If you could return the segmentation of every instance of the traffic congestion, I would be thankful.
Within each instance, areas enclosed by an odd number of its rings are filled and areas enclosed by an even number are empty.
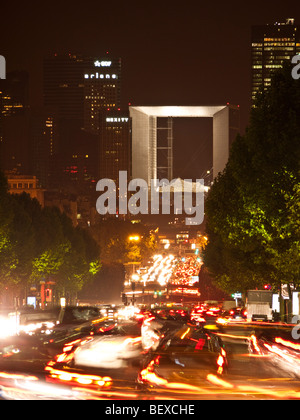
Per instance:
[[[46,311],[28,311],[19,316],[18,326],[12,324],[12,319],[2,316],[0,347],[0,398],[8,400],[48,399],[53,400],[137,400],[175,399],[180,400],[223,399],[300,399],[300,341],[291,337],[294,324],[248,321],[243,308],[222,309],[222,304],[217,302],[212,305],[204,302],[196,305],[176,303],[128,306],[80,306],[56,308]]]

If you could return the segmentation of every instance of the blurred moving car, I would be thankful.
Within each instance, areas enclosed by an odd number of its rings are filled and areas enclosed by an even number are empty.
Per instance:
[[[66,306],[61,309],[59,316],[59,324],[71,324],[82,323],[93,319],[100,318],[102,315],[100,309],[96,307],[88,306]]]
[[[187,310],[181,307],[178,308],[174,307],[157,307],[143,314],[143,320],[141,329],[142,343],[144,350],[155,349],[164,335],[185,324],[190,318],[189,314]]]
[[[137,322],[133,321],[119,322],[106,321],[93,332],[93,334],[86,337],[65,343],[61,354],[56,355],[54,359],[47,363],[46,369],[47,375],[47,381],[71,385],[80,383],[98,388],[101,387],[108,388],[113,386],[114,378],[116,378],[114,385],[122,383],[122,386],[134,387],[137,375],[140,368],[140,361],[142,357],[141,333],[141,329]]]
[[[278,377],[291,378],[300,379],[300,345],[298,340],[291,341],[289,336],[288,339],[280,337],[266,331],[262,331],[256,335],[252,333],[249,343],[249,353],[261,358],[264,362],[261,367],[269,376],[272,372]]]
[[[245,308],[241,307],[237,307],[226,311],[224,311],[219,315],[223,318],[231,320],[242,321],[246,321],[247,319],[247,312]]]
[[[203,304],[194,307],[191,312],[191,316],[190,317],[192,322],[197,323],[215,324],[217,319],[220,315],[221,310],[219,307],[215,306],[208,306],[207,304]]]
[[[155,351],[150,350],[146,358],[145,368],[140,372],[138,380],[140,384],[150,388],[155,387],[162,387],[165,389],[188,389],[187,384],[189,384],[191,389],[198,386],[200,380],[206,377],[208,373],[223,374],[227,369],[228,365],[227,356],[222,341],[219,336],[211,332],[202,326],[197,326],[190,324],[185,324],[176,330],[165,334],[161,339]]]
[[[48,314],[47,312],[41,317],[39,317],[39,312],[32,314],[27,314],[25,322],[19,329],[18,333],[11,337],[0,339],[0,356],[12,359],[16,359],[17,353],[21,359],[26,353],[28,359],[40,360],[45,359],[46,362],[56,355],[61,353],[66,343],[71,341],[84,339],[85,337],[96,334],[99,329],[114,326],[115,323],[102,315],[99,308],[87,306],[72,306],[64,308],[60,308]],[[53,318],[48,318],[50,314]]]

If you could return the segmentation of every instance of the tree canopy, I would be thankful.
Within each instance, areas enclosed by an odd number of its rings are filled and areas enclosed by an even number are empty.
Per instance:
[[[294,80],[291,76],[291,67],[288,63],[275,73],[270,88],[260,93],[251,112],[250,123],[245,135],[237,137],[231,148],[229,160],[225,169],[216,179],[211,189],[206,203],[207,231],[209,241],[204,252],[205,264],[219,285],[228,292],[241,291],[262,286],[267,283],[277,288],[281,282],[300,284],[300,232],[299,228],[300,200],[300,80]]]
[[[86,231],[74,226],[69,218],[54,207],[41,207],[37,200],[31,199],[28,194],[14,195],[8,194],[6,181],[4,175],[0,173],[0,288],[14,288],[14,290],[22,290],[31,285],[37,285],[42,281],[50,280],[55,282],[56,291],[61,294],[78,292],[100,269],[101,265],[99,260],[100,254],[99,246]]]
[[[101,249],[101,260],[107,263],[116,263],[125,264],[131,262],[140,262],[148,260],[153,254],[157,246],[157,239],[155,233],[148,227],[140,223],[133,224],[128,220],[120,220],[112,217],[106,220],[100,221],[97,225],[92,228],[92,233],[94,238],[98,243]]]

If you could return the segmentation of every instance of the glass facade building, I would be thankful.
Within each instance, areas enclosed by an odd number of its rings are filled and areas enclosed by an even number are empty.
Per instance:
[[[44,105],[50,107],[56,112],[58,124],[58,144],[55,161],[58,175],[56,184],[60,187],[64,185],[67,190],[71,189],[70,183],[73,189],[83,191],[95,188],[94,184],[99,176],[101,155],[103,146],[103,131],[100,130],[101,118],[102,113],[120,110],[121,63],[121,58],[112,58],[107,54],[95,57],[71,54],[54,54],[44,60]]]
[[[129,116],[129,112],[119,111],[112,111],[114,110],[100,113],[99,118],[99,134],[100,140],[99,161],[99,179],[103,179],[105,178],[112,179],[117,184],[119,184],[119,171],[127,171],[128,180],[131,176],[131,119]]]
[[[104,111],[116,110],[120,109],[121,95],[121,58],[113,59],[105,58],[96,60],[90,63],[89,64],[84,74],[84,129],[89,132],[96,134],[98,133],[100,128],[99,123],[99,115]]]
[[[300,26],[295,24],[294,19],[287,19],[285,23],[278,23],[267,25],[253,26],[252,29],[252,84],[251,88],[252,102],[253,103],[258,92],[262,89],[267,89],[269,85],[270,87],[272,75],[276,69],[281,68],[284,61],[288,60],[291,61],[292,57],[297,54],[300,54]]]

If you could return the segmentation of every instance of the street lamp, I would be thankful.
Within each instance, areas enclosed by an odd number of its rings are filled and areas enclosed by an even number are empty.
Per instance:
[[[139,281],[140,277],[139,275],[135,273],[135,266],[136,264],[140,264],[140,262],[132,261],[128,263],[125,264],[128,265],[132,265],[132,271],[130,280],[132,292],[132,302],[133,306],[135,302],[135,285],[136,281]],[[134,235],[135,234],[128,236],[129,242],[139,242],[141,238],[140,237],[138,234]]]
[[[138,274],[133,274],[131,278],[132,278],[132,282],[133,280],[134,282],[139,280],[139,278],[140,278]]]
[[[138,242],[140,240],[140,236],[138,235],[133,235],[129,237],[129,241],[133,241]]]

